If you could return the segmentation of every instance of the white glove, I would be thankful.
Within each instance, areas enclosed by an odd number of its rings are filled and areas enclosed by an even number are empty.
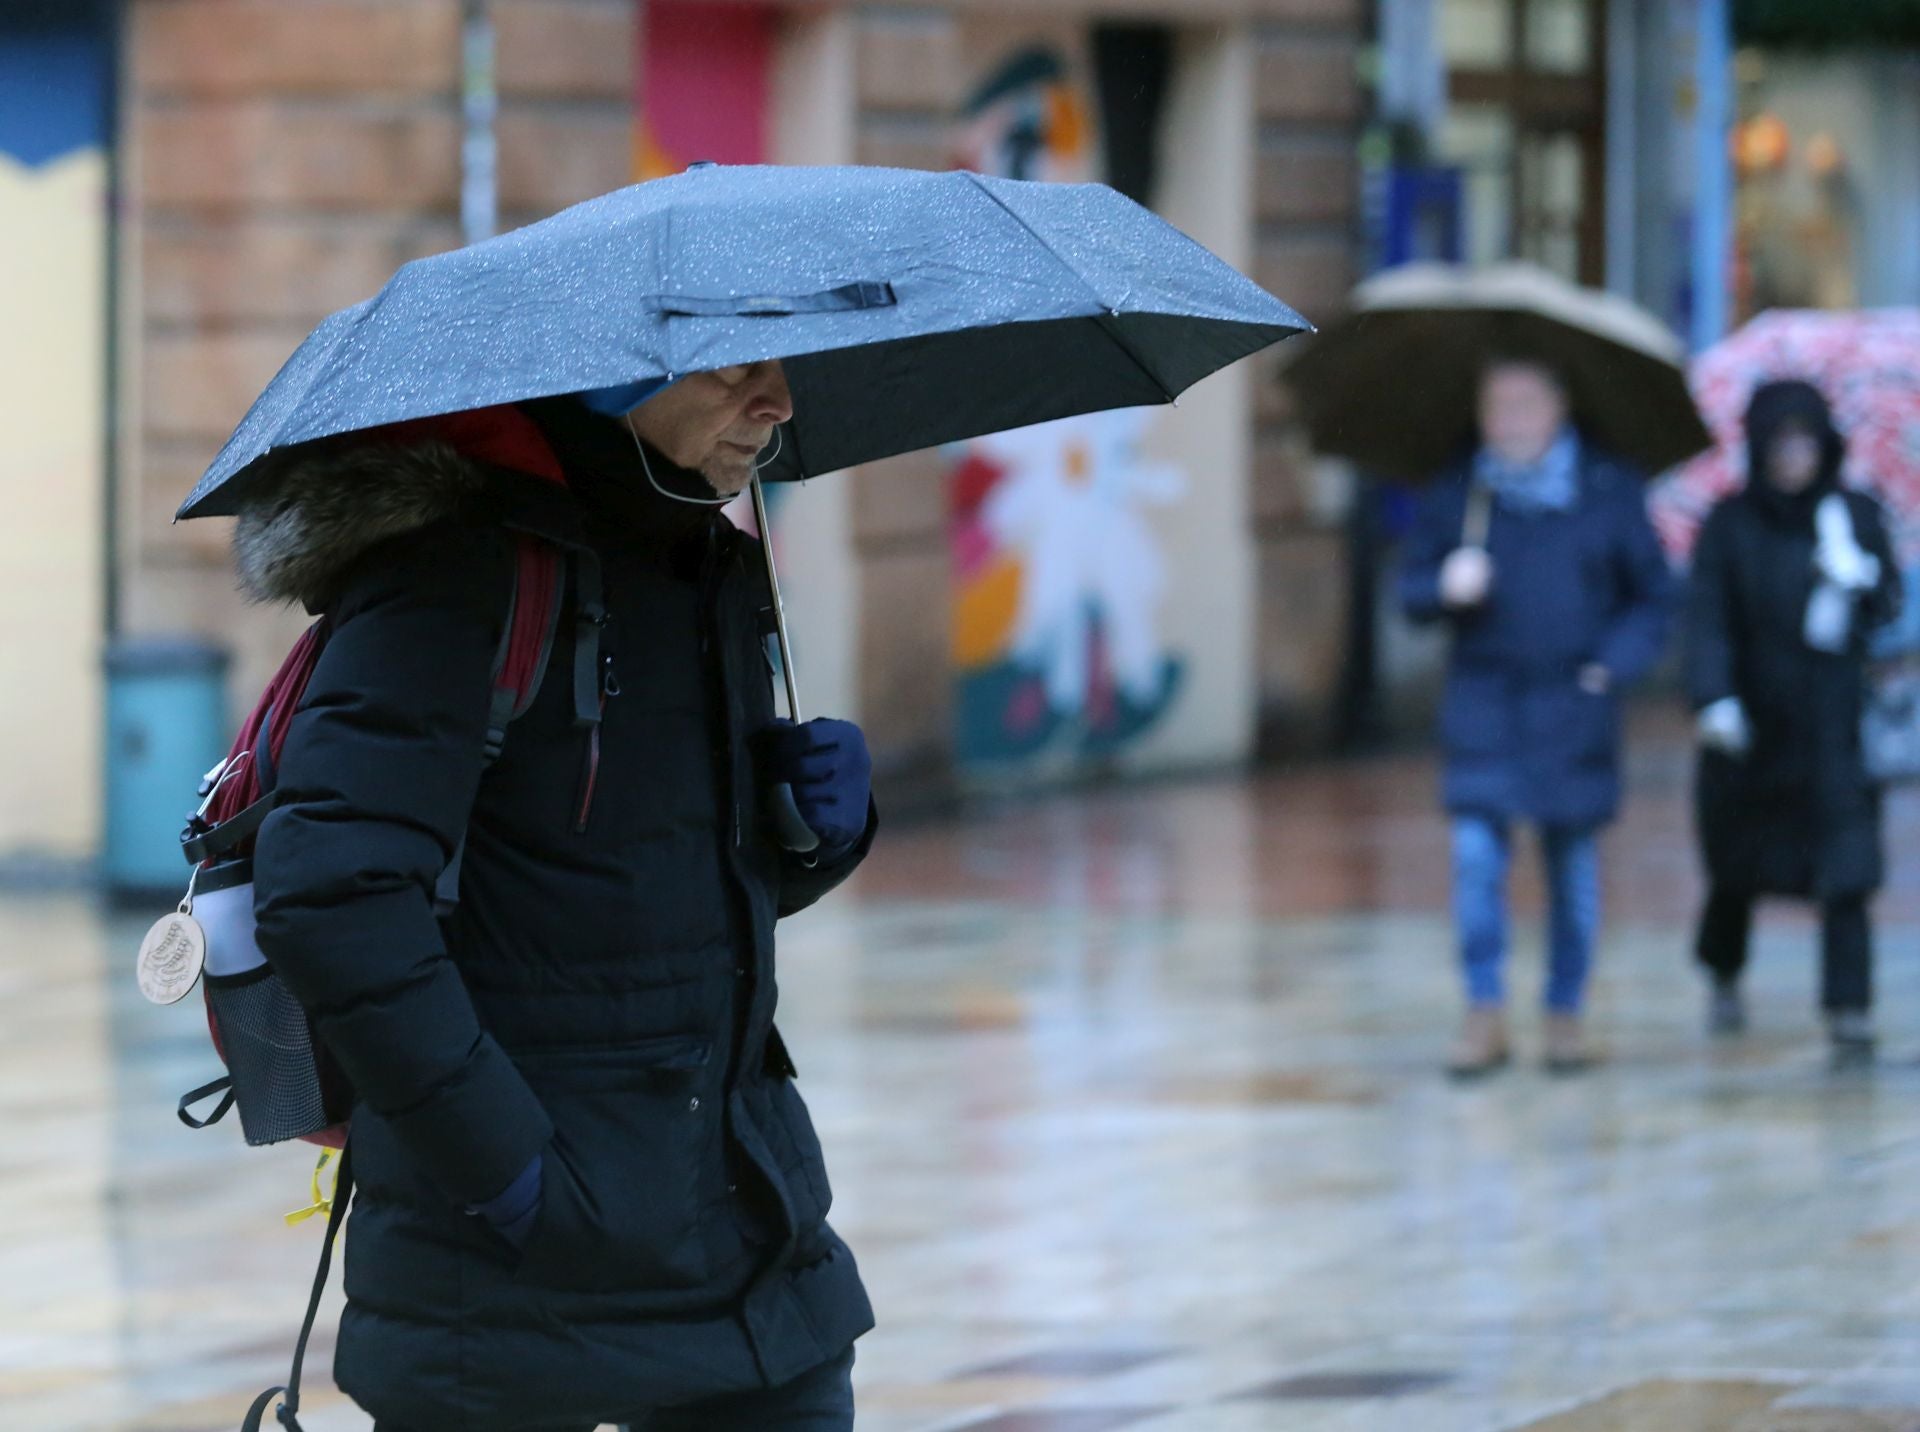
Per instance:
[[[1849,593],[1863,593],[1877,586],[1881,578],[1880,558],[1859,546],[1845,498],[1838,494],[1830,494],[1818,503],[1815,515],[1817,539],[1815,565],[1822,578]]]
[[[1750,751],[1752,744],[1751,728],[1742,704],[1737,697],[1725,697],[1702,708],[1697,717],[1697,736],[1703,746],[1733,757],[1742,757]]]
[[[1438,586],[1442,603],[1452,609],[1468,609],[1481,605],[1490,593],[1493,577],[1493,563],[1485,549],[1475,546],[1463,546],[1450,552],[1440,567]]]

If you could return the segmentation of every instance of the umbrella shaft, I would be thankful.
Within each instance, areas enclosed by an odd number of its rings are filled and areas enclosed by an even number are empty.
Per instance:
[[[761,539],[781,660],[781,667],[786,689],[789,718],[798,725],[801,719],[791,648],[780,587],[763,489],[760,478],[756,475],[751,481],[751,494],[755,516]]]

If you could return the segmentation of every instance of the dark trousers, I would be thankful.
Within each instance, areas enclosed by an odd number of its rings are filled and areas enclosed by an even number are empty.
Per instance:
[[[1865,895],[1837,898],[1822,903],[1822,1008],[1827,1011],[1865,1011],[1872,1006],[1872,934]],[[1714,887],[1701,917],[1696,947],[1698,959],[1720,982],[1730,983],[1738,979],[1747,964],[1754,897],[1743,891]]]
[[[780,1387],[707,1399],[697,1403],[657,1410],[628,1425],[628,1432],[850,1432],[854,1425],[854,1399],[851,1381],[854,1353],[850,1347],[843,1355]],[[373,1432],[413,1432],[396,1423],[379,1422]],[[576,1432],[572,1429],[542,1427],[536,1432]],[[434,1428],[432,1432],[460,1432],[457,1427]],[[594,1432],[589,1426],[576,1431]]]

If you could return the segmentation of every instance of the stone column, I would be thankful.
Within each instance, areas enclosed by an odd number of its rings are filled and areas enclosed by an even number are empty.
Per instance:
[[[1356,68],[1361,19],[1361,0],[1259,0],[1258,44],[1257,279],[1312,319],[1323,320],[1339,312],[1355,279],[1357,182],[1355,151],[1362,111]],[[1347,562],[1340,525],[1340,494],[1325,492],[1274,375],[1277,361],[1269,357],[1253,365],[1256,419],[1252,520],[1258,555],[1258,714],[1262,749],[1270,753],[1320,745],[1327,739],[1345,645]]]

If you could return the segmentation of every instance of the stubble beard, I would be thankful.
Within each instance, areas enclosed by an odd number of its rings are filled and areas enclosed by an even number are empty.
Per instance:
[[[753,464],[751,458],[737,463],[714,458],[700,468],[702,476],[718,497],[734,498],[745,490],[753,476]]]

